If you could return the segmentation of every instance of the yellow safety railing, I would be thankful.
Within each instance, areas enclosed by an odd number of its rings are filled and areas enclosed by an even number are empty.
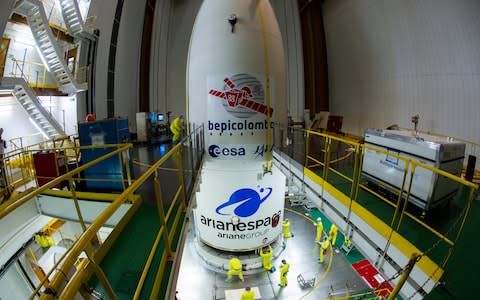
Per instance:
[[[297,149],[292,158],[302,163],[302,154],[307,177],[311,178],[348,208],[347,219],[354,212],[386,239],[388,244],[392,244],[407,257],[416,252],[424,253],[417,265],[421,269],[436,282],[440,278],[456,244],[461,234],[479,186],[455,175],[420,162],[414,159],[393,153],[384,149],[363,144],[360,140],[356,140],[342,135],[294,128],[288,128],[290,137],[296,137],[290,147]],[[423,215],[411,208],[413,187],[418,176],[423,176],[427,172],[431,172],[435,178],[441,178],[446,185],[458,185],[457,194],[462,204],[457,214],[444,222],[449,227],[441,229],[438,224],[431,223]],[[364,155],[368,151],[387,156],[398,161],[398,168],[403,174],[400,179],[398,187],[382,185],[382,182],[377,182],[380,188],[367,185],[363,173]],[[409,224],[416,224],[415,234],[420,231],[426,238],[422,240],[415,239],[408,229]],[[378,207],[378,204],[362,200],[365,195],[375,196],[377,203],[384,203],[386,208]],[[282,151],[286,153],[293,153],[286,147]],[[426,246],[427,240],[432,242]],[[437,245],[443,245],[441,250]]]
[[[167,261],[172,260],[174,256],[172,245],[173,236],[177,230],[177,226],[180,224],[181,216],[186,211],[186,193],[182,163],[182,142],[174,147],[154,164],[113,201],[111,205],[99,215],[97,219],[91,224],[79,238],[77,243],[73,246],[63,263],[59,266],[60,274],[64,272],[69,272],[79,254],[87,249],[91,239],[99,229],[118,208],[123,203],[150,177],[154,176],[154,186],[160,223],[160,227],[136,289],[133,299],[138,299],[142,290],[147,274],[151,267],[154,256],[161,241],[164,243],[164,249],[162,253],[158,270],[155,277],[155,281],[150,295],[150,299],[157,299],[159,292],[161,282],[164,275]],[[88,262],[83,269],[77,270],[73,276],[64,287],[60,298],[65,299],[71,299],[81,287],[82,283],[89,277],[92,272],[96,273],[107,292],[110,299],[116,299],[115,293],[100,268],[87,252],[89,257]],[[159,168],[172,158],[177,166],[177,172],[179,184],[173,197],[169,202],[167,213],[165,214],[163,207],[164,200],[162,196],[160,181],[157,173]],[[50,283],[48,287],[56,291],[64,284],[65,278],[61,275],[57,274]],[[167,228],[167,222],[173,218],[173,224],[171,229]],[[52,296],[43,294],[41,299],[52,299]]]
[[[80,67],[77,67],[75,70],[74,77],[77,82],[81,84],[87,84],[88,82],[90,67],[88,66],[84,66]]]
[[[95,252],[92,242],[99,230],[105,223],[118,209],[122,204],[131,201],[135,191],[153,176],[153,182],[156,198],[160,227],[146,263],[135,293],[134,299],[138,299],[153,261],[153,256],[159,251],[158,246],[163,243],[160,263],[149,299],[157,299],[160,292],[160,286],[163,279],[168,261],[172,261],[175,256],[175,252],[173,244],[175,235],[182,224],[182,216],[186,210],[187,192],[185,178],[190,177],[190,186],[194,180],[195,173],[193,169],[188,175],[184,172],[183,164],[184,150],[191,151],[193,156],[198,155],[197,159],[201,159],[203,152],[193,148],[192,143],[203,148],[202,139],[197,141],[199,135],[203,137],[203,127],[199,127],[145,171],[138,179],[130,181],[130,185],[123,190],[120,195],[111,195],[115,197],[109,206],[99,214],[97,218],[87,226],[83,219],[79,204],[79,197],[73,184],[79,174],[83,171],[106,159],[122,154],[130,148],[131,144],[91,146],[79,147],[82,149],[100,147],[119,147],[93,161],[78,166],[74,169],[57,178],[48,178],[52,180],[32,191],[26,193],[14,201],[9,201],[0,206],[0,219],[6,216],[25,203],[40,194],[48,192],[51,188],[67,180],[69,189],[58,193],[64,196],[68,195],[73,200],[79,221],[83,232],[47,275],[40,283],[32,294],[30,299],[34,299],[41,292],[41,299],[50,299],[58,297],[62,299],[72,299],[77,292],[87,296],[90,292],[85,290],[83,285],[91,275],[95,274],[105,289],[110,299],[116,299],[116,295],[103,271],[98,264],[105,254]],[[170,199],[164,199],[165,195],[161,191],[160,173],[166,169],[177,173],[178,185]],[[77,263],[81,253],[85,254],[87,258]],[[52,273],[53,277],[50,282],[46,281]],[[40,292],[42,287],[46,287],[46,291]],[[54,149],[43,149],[47,151],[57,151]],[[168,203],[165,212],[163,204]],[[171,188],[172,183],[170,178],[168,183]],[[55,291],[55,297],[49,291]],[[124,156],[127,160],[126,165],[128,165],[128,156]],[[165,163],[170,168],[164,168]],[[171,168],[172,163],[177,167]]]
[[[80,153],[80,148],[78,145],[78,140],[74,137],[70,137],[66,136],[50,140],[33,143],[36,139],[34,138],[40,135],[40,139],[44,138],[39,134],[32,134],[10,139],[9,142],[8,152],[4,155],[3,162],[4,172],[6,179],[6,187],[10,193],[14,192],[19,187],[35,179],[35,174],[33,160],[33,154],[42,151],[62,151],[62,154],[65,158],[66,162],[76,162],[75,164],[77,167]]]
[[[28,84],[32,87],[37,88],[58,88],[54,78],[49,76],[48,70],[42,62],[28,61],[17,60],[16,58],[12,57],[7,59],[6,66],[6,71],[3,76],[16,77],[23,77]]]
[[[86,230],[86,226],[81,213],[77,194],[73,186],[74,177],[86,169],[104,160],[117,155],[121,155],[131,147],[131,144],[120,144],[116,145],[102,145],[103,148],[112,147],[112,151],[90,162],[84,164],[71,171],[68,172],[62,176],[53,179],[44,185],[30,192],[25,192],[20,198],[10,200],[0,206],[0,220],[22,205],[30,200],[64,181],[68,181],[69,183],[70,196],[74,202],[80,224],[83,230]],[[54,272],[52,271],[58,271],[57,266],[63,262],[65,257],[69,254],[72,248],[70,248],[55,264],[35,290],[30,299],[35,298],[38,292],[42,287],[47,285],[48,276]],[[94,254],[91,245],[86,251],[91,258]],[[58,149],[45,149],[48,151],[58,151]],[[83,263],[76,267],[81,269],[85,263]],[[78,242],[78,240],[73,243],[73,248]],[[92,148],[96,146],[86,147],[84,148]],[[125,164],[128,165],[128,158]],[[130,197],[129,199],[134,199]]]
[[[93,16],[88,16],[85,20],[85,26],[92,31],[96,29],[97,29],[96,23],[97,19],[97,16],[95,15],[91,15]]]
[[[348,294],[348,293],[342,296],[339,296],[329,295],[327,299],[330,300],[355,300],[360,299],[365,300],[369,300],[386,299],[386,298],[382,296],[384,298],[379,298],[379,295],[388,295],[390,294],[390,290],[386,288],[382,288],[380,289],[376,289],[376,290],[358,293],[354,293]],[[386,297],[389,299],[391,298]],[[333,292],[330,293],[333,294]]]
[[[17,60],[17,59],[13,57],[8,59],[6,69],[5,76],[14,77],[19,77],[24,78],[28,85],[33,88],[41,88],[58,89],[58,85],[53,76],[51,76],[46,66],[42,62],[26,61]],[[86,85],[89,78],[90,66],[77,66],[74,67],[73,77],[78,83]]]
[[[46,14],[46,16],[50,26],[55,28],[64,32],[67,32],[61,11],[57,1],[51,0],[42,0],[44,9]]]
[[[23,194],[18,198],[9,199],[9,200],[0,205],[0,219],[14,210],[19,206],[46,190],[61,184],[65,181],[73,184],[73,181],[84,180],[95,180],[93,179],[83,179],[78,177],[82,171],[114,155],[120,156],[132,146],[131,144],[107,144],[109,145],[93,146],[85,146],[79,147],[80,150],[72,149],[74,154],[82,149],[111,148],[113,150],[107,154],[90,162],[80,165],[77,157],[74,158],[75,169],[71,170],[66,169],[66,173],[58,177],[35,176],[35,178],[52,180],[41,186],[37,186],[34,192]],[[7,153],[4,157],[4,162],[6,169],[6,173],[12,173],[12,166],[10,162],[19,159],[23,159],[28,160],[22,168],[22,170],[26,168],[25,172],[34,172],[34,168],[32,156],[36,153],[41,152],[54,153],[59,158],[65,159],[64,163],[66,165],[69,158],[65,155],[65,151],[70,149],[73,147],[44,148],[38,149],[27,148]],[[126,177],[121,182],[132,182],[129,174],[127,171]],[[33,174],[27,174],[25,179],[33,180]],[[125,163],[128,171],[129,164]],[[128,159],[128,155],[123,156]],[[57,171],[58,172],[58,165],[56,165]],[[57,155],[63,155],[60,157]],[[110,179],[109,181],[115,181]]]
[[[451,139],[460,142],[465,143],[466,147],[465,152],[464,167],[462,171],[462,175],[465,175],[465,172],[468,159],[468,156],[471,155],[475,156],[477,159],[475,169],[474,178],[473,182],[480,183],[480,143],[475,141],[468,140],[463,138],[450,136],[441,134],[424,131],[417,131],[420,133],[446,138],[447,139]],[[402,130],[413,131],[412,129],[406,128],[401,128]]]

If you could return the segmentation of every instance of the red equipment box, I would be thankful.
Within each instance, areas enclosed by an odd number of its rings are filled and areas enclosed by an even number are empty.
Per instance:
[[[39,186],[43,186],[52,180],[66,173],[65,156],[63,152],[39,152],[34,154],[33,155],[34,166],[36,172],[37,182]],[[61,189],[67,185],[67,181],[64,181],[53,187]]]

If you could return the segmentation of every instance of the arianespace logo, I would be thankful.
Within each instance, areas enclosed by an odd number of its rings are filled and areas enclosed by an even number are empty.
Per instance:
[[[273,109],[264,105],[264,101],[265,95],[262,83],[255,77],[251,75],[241,73],[243,74],[236,74],[230,77],[224,77],[224,85],[222,90],[217,90],[213,89],[209,90],[209,94],[221,100],[226,111],[238,118],[248,118],[258,113],[273,115]]]
[[[221,215],[229,215],[232,213],[227,213],[223,210],[226,208],[235,206],[233,212],[236,216],[241,217],[249,217],[256,213],[262,203],[268,199],[272,192],[272,188],[260,188],[260,193],[264,193],[268,189],[267,194],[262,197],[258,192],[253,189],[249,188],[243,188],[236,191],[230,196],[229,200],[217,207],[216,212]]]
[[[209,155],[214,158],[223,157],[236,157],[245,156],[247,150],[243,147],[225,146],[220,146],[213,144],[209,146],[208,151]]]
[[[250,188],[242,188],[233,192],[229,199],[216,208],[216,213],[221,216],[233,216],[230,220],[226,221],[215,218],[208,218],[201,214],[200,222],[204,225],[218,231],[216,232],[219,238],[244,240],[247,239],[264,237],[268,233],[271,228],[277,227],[281,216],[281,211],[274,213],[270,216],[263,216],[247,222],[242,221],[242,218],[250,217],[255,215],[260,207],[270,196],[272,192],[272,188],[260,188],[259,192]]]

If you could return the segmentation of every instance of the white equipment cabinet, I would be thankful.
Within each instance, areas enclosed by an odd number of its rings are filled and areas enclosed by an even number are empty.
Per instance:
[[[367,129],[365,133],[365,145],[380,148],[390,153],[403,156],[456,175],[460,177],[464,158],[465,144],[446,137],[440,137],[403,130],[391,130]],[[445,177],[420,167],[415,169],[409,201],[420,208],[425,212],[443,204],[455,194],[459,187],[458,183]],[[400,190],[404,174],[405,162],[393,156],[370,149],[365,149],[362,173],[366,179],[394,191]],[[410,173],[408,173],[405,183],[403,196],[405,199],[410,180]]]
[[[136,115],[136,121],[137,141],[140,142],[146,142],[149,140],[150,130],[149,121],[150,123],[149,114],[150,113],[144,112],[137,112]]]

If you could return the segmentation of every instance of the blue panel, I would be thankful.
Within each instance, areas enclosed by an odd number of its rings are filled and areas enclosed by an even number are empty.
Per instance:
[[[109,119],[91,122],[79,123],[79,131],[80,145],[82,146],[125,143],[130,142],[128,126],[128,119]],[[101,190],[122,190],[123,186],[121,180],[126,178],[125,168],[125,164],[121,158],[117,155],[97,164],[85,170],[86,185],[88,189]],[[82,163],[87,163],[96,159],[116,149],[117,148],[99,148],[95,149],[81,149],[82,159]],[[130,160],[130,171],[133,172],[133,166]],[[88,179],[102,179],[102,181],[92,181]],[[116,181],[107,181],[109,179]]]

